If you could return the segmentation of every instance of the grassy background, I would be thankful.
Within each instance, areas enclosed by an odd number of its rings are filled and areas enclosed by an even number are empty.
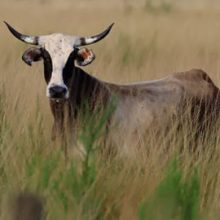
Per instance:
[[[30,192],[38,195],[43,198],[47,219],[184,219],[219,219],[220,189],[219,173],[220,161],[219,157],[220,145],[211,143],[208,136],[203,152],[200,145],[196,155],[192,155],[188,150],[191,137],[185,135],[183,139],[174,134],[169,142],[169,149],[165,149],[168,141],[163,138],[158,142],[158,137],[149,139],[140,138],[140,145],[137,149],[133,146],[128,146],[128,151],[135,152],[135,156],[129,158],[118,155],[112,160],[103,160],[102,156],[94,150],[98,143],[81,141],[85,148],[86,157],[81,158],[81,153],[74,146],[70,146],[69,160],[66,161],[61,150],[61,146],[50,141],[50,132],[52,124],[52,116],[49,108],[43,76],[43,63],[36,63],[31,69],[21,61],[22,52],[29,47],[13,38],[2,22],[0,26],[0,80],[1,87],[0,106],[0,185],[1,219],[8,219],[15,209],[11,201],[18,192]],[[24,0],[0,0],[0,21],[6,20],[19,31],[34,35],[58,32],[80,35],[90,35],[100,32],[110,23],[115,22],[115,26],[109,36],[101,42],[90,46],[96,54],[96,60],[86,68],[91,74],[103,80],[120,83],[125,83],[142,80],[156,79],[167,75],[173,72],[187,70],[193,68],[202,68],[208,73],[216,84],[220,87],[220,10],[220,3],[214,0],[174,1],[157,0],[119,1],[84,0],[80,1]],[[88,133],[82,132],[81,140],[91,140]],[[182,146],[184,150],[180,155],[176,153]]]

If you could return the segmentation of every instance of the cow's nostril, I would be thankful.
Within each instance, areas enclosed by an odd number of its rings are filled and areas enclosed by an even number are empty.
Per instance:
[[[49,91],[51,98],[64,98],[67,92],[67,89],[65,87],[59,86],[52,86],[54,87],[50,87],[49,90]]]

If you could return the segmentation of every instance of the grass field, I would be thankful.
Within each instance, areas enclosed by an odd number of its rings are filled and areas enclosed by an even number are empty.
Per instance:
[[[71,219],[119,219],[124,220],[165,219],[220,219],[220,213],[220,141],[213,145],[210,136],[206,138],[205,146],[198,146],[197,154],[191,154],[189,150],[190,140],[194,134],[180,138],[177,133],[169,142],[169,148],[165,151],[168,141],[165,137],[159,141],[154,137],[141,139],[139,149],[128,145],[128,151],[135,152],[135,157],[124,157],[118,154],[113,158],[104,158],[96,149],[100,144],[92,139],[88,133],[82,131],[79,140],[85,151],[84,157],[76,150],[77,146],[69,146],[70,150],[67,161],[60,145],[50,140],[52,121],[48,101],[45,95],[46,87],[43,77],[43,63],[36,63],[31,69],[21,61],[22,52],[29,46],[20,42],[10,35],[2,22],[0,29],[0,158],[0,216],[1,220],[14,219],[18,208],[21,213],[22,203],[16,204],[15,198],[21,193],[37,195],[43,204],[47,220]],[[20,31],[28,34],[37,35],[55,32],[62,32],[75,35],[91,35],[103,31],[110,23],[115,22],[113,29],[109,36],[101,42],[90,46],[96,54],[96,61],[84,68],[93,75],[99,78],[110,82],[125,83],[142,80],[158,79],[174,72],[188,70],[192,68],[200,68],[206,71],[218,87],[220,87],[220,4],[215,0],[173,1],[157,0],[117,1],[86,0],[78,1],[49,1],[1,0],[0,5],[0,21],[6,21]],[[29,205],[33,202],[29,197]],[[183,146],[183,152],[178,153]]]

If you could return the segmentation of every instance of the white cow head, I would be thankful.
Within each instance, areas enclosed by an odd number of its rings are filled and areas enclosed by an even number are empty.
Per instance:
[[[44,59],[44,76],[47,84],[47,88],[46,95],[51,99],[69,99],[69,90],[68,85],[70,80],[75,68],[74,61],[76,61],[78,65],[82,66],[90,64],[95,58],[95,56],[91,49],[83,48],[79,47],[91,44],[99,41],[105,37],[110,31],[113,25],[112,23],[106,30],[99,34],[89,37],[84,37],[65,35],[60,33],[56,33],[48,35],[40,36],[31,36],[22,34],[17,31],[5,22],[5,23],[10,31],[15,37],[24,42],[30,44],[38,46],[36,47],[31,47],[25,51],[22,57],[23,61],[30,66],[32,63]]]

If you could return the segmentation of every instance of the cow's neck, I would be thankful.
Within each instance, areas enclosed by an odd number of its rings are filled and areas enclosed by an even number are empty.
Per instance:
[[[69,102],[71,106],[72,111],[74,111],[74,116],[77,116],[77,112],[81,110],[82,110],[83,107],[88,107],[88,110],[92,111],[96,109],[96,107],[105,106],[110,97],[110,93],[104,82],[102,82],[88,74],[84,71],[81,69],[75,66],[74,70],[70,84],[69,86],[70,94]]]
[[[52,112],[54,117],[54,125],[52,135],[54,137],[64,134],[64,130],[69,129],[70,133],[75,135],[75,127],[79,113],[85,110],[90,112],[88,113],[93,113],[93,112],[105,109],[106,106],[111,97],[111,94],[105,83],[100,81],[93,77],[88,74],[81,69],[76,67],[73,72],[70,80],[68,85],[69,89],[70,95],[68,100],[59,102],[53,101],[50,102]]]

